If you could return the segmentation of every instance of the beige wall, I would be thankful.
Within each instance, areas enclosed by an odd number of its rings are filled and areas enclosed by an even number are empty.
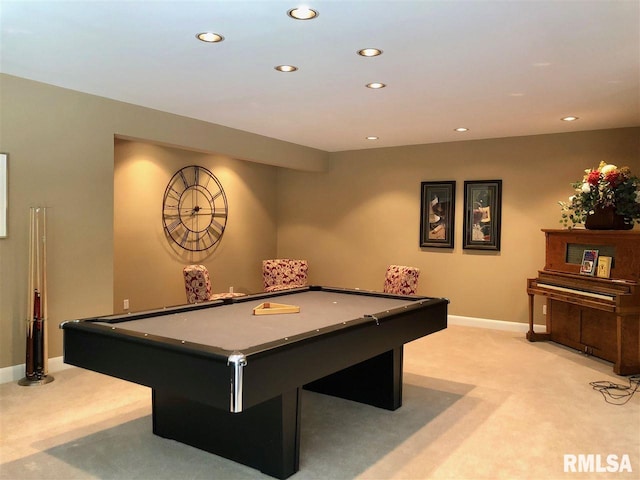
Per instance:
[[[634,172],[640,172],[640,128],[624,129],[437,144],[345,152],[332,154],[330,169],[324,173],[308,173],[282,169],[278,175],[282,193],[278,198],[278,251],[280,255],[308,258],[310,280],[318,284],[381,290],[386,265],[394,263],[418,266],[421,270],[418,294],[447,297],[451,300],[450,313],[455,315],[520,322],[527,321],[526,278],[534,276],[544,265],[544,235],[541,228],[561,228],[558,202],[572,195],[571,183],[581,179],[584,168],[597,166],[601,160],[631,167]],[[485,180],[503,179],[502,238],[500,253],[462,250],[463,186],[464,180]],[[455,248],[451,250],[419,248],[420,202],[420,182],[439,180],[456,180]]]
[[[215,292],[227,291],[232,286],[236,292],[254,292],[262,290],[261,259],[274,257],[276,250],[276,168],[217,155],[199,153],[137,142],[116,141],[115,152],[114,193],[114,312],[123,311],[123,299],[129,299],[131,311],[181,304],[186,302],[182,270],[185,264],[200,263],[208,267]],[[210,169],[223,186],[229,207],[226,228],[221,241],[208,252],[187,252],[166,239],[162,225],[161,204],[166,186],[173,174],[181,168],[190,165],[198,165]]]
[[[49,207],[48,220],[49,356],[54,357],[62,355],[61,331],[56,327],[61,321],[112,312],[114,301],[114,136],[143,139],[168,145],[187,146],[191,149],[264,164],[311,170],[324,170],[328,153],[224,127],[1,74],[0,79],[0,151],[9,154],[9,185],[8,238],[0,240],[0,367],[24,364],[25,325],[27,314],[27,271],[28,213],[31,206]],[[276,252],[276,237],[267,229],[261,237],[253,239],[255,256],[266,251]],[[247,167],[235,162],[225,166],[237,169],[238,180],[232,180],[234,195],[244,196],[239,185]],[[150,215],[150,224],[157,225],[158,206]],[[239,285],[250,285],[253,280],[239,279]],[[152,232],[151,241],[157,240]]]
[[[0,74],[0,151],[9,153],[9,238],[0,240],[0,367],[24,363],[24,320],[27,314],[27,223],[29,206],[49,206],[49,291],[50,357],[61,356],[61,333],[56,327],[61,321],[118,311],[123,298],[130,298],[132,310],[182,302],[183,287],[175,272],[186,259],[170,250],[162,234],[159,197],[172,173],[184,164],[202,162],[218,174],[230,198],[229,228],[219,248],[202,261],[215,269],[214,288],[225,291],[230,285],[247,292],[259,288],[256,267],[264,256],[308,257],[312,283],[379,289],[387,263],[407,263],[423,268],[419,293],[450,297],[452,314],[523,322],[526,317],[525,279],[543,266],[543,237],[539,229],[559,226],[557,201],[571,195],[569,183],[578,179],[582,170],[604,160],[627,164],[640,171],[640,128],[379,149],[330,154],[202,122]],[[503,179],[503,221],[502,252],[496,253],[462,251],[460,240],[462,224],[462,183],[465,179]],[[452,252],[418,248],[420,182],[424,180],[457,180],[456,247]],[[120,206],[132,197],[153,209],[123,212]],[[130,263],[162,277],[162,283],[133,275]],[[146,140],[142,142],[114,142],[114,137]],[[193,152],[181,152],[175,147],[183,147]]]

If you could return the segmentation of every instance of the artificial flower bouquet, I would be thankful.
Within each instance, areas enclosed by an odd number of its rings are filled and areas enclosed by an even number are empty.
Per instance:
[[[567,226],[573,227],[577,224],[586,222],[588,216],[594,214],[597,210],[608,209],[614,210],[615,214],[623,218],[626,225],[631,228],[635,222],[640,223],[640,178],[632,174],[629,167],[618,167],[614,165],[601,162],[597,169],[586,169],[582,180],[571,184],[575,191],[567,202],[559,202],[562,213],[560,222]]]

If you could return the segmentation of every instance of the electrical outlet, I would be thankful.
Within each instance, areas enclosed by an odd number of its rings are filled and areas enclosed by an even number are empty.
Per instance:
[[[129,299],[124,299],[123,304],[123,309],[128,310],[129,308]]]
[[[543,315],[546,315],[547,313],[547,305],[543,305],[542,307],[542,311]]]

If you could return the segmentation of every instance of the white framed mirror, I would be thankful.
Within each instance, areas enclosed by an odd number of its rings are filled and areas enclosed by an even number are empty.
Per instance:
[[[7,221],[8,199],[8,183],[7,160],[7,154],[0,153],[0,238],[3,238],[7,237]]]

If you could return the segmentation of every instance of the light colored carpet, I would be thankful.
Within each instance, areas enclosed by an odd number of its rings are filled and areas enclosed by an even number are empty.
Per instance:
[[[322,479],[608,479],[640,478],[640,391],[625,406],[610,405],[588,383],[603,380],[626,384],[627,378],[614,375],[610,364],[553,343],[529,343],[519,333],[455,326],[405,346],[404,402],[401,409],[392,412],[305,391],[303,399],[300,471],[291,480]],[[0,479],[260,479],[270,478],[248,467],[152,434],[150,389],[76,368],[55,373],[55,381],[42,387],[20,387],[16,383],[0,385]],[[564,473],[564,454],[629,456],[632,472]]]

